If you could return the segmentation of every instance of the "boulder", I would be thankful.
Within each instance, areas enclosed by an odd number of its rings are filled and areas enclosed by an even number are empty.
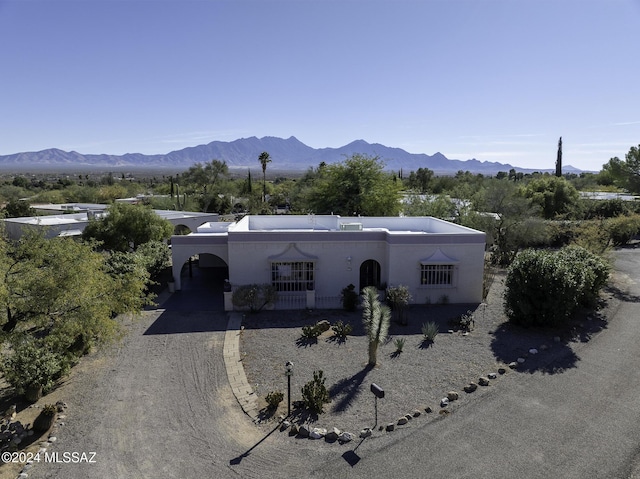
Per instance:
[[[291,426],[291,423],[288,421],[283,421],[280,426],[280,431],[284,431]]]
[[[512,369],[516,369],[518,367],[518,363],[516,362],[512,362],[507,366]]]
[[[299,435],[304,438],[309,437],[311,430],[309,426],[307,425],[303,425],[299,427],[298,431],[298,435]]]
[[[487,375],[488,379],[495,379],[497,378],[497,374],[495,373],[490,373]]]
[[[415,417],[419,417],[421,415],[421,411],[416,409],[416,410],[413,411],[412,415],[415,419]]]
[[[325,319],[316,323],[316,327],[319,331],[324,332],[328,331],[329,330],[331,326],[329,321]]]
[[[338,437],[338,441],[342,443],[350,442],[351,441],[355,438],[354,434],[353,434],[349,432],[342,432]]]
[[[536,355],[534,354],[538,354],[538,350],[536,348],[532,348],[529,350],[529,354]]]
[[[449,405],[449,399],[447,398],[442,398],[441,401],[440,405],[441,407],[445,407]]]
[[[480,377],[478,381],[478,384],[481,386],[489,386],[489,379],[486,377]]]
[[[325,435],[325,440],[328,442],[332,442],[337,441],[341,434],[341,431],[334,427],[327,431]]]
[[[447,393],[447,397],[449,401],[454,401],[459,399],[459,393],[455,391],[450,391]]]
[[[425,407],[425,412],[428,413],[432,413],[433,411],[431,407],[430,406],[426,406],[428,407]]]
[[[371,428],[364,428],[360,433],[360,438],[366,438],[371,436],[372,435],[372,431]]]
[[[402,417],[400,417],[397,422],[398,425],[404,425],[408,423],[408,419],[404,416]]]
[[[502,375],[506,373],[506,369],[502,367],[501,367],[498,369],[498,373]]]
[[[293,424],[290,429],[289,432],[289,434],[290,436],[294,436],[298,434],[299,433],[299,429],[297,425],[295,424]]]
[[[312,429],[309,434],[309,438],[312,439],[320,439],[324,437],[327,433],[327,429],[317,427]]]
[[[386,431],[389,432],[393,431],[395,429],[395,425],[392,423],[388,423],[386,427]]]
[[[464,387],[464,391],[467,393],[471,393],[475,391],[476,390],[478,386],[477,384],[472,382],[473,383],[471,383]]]

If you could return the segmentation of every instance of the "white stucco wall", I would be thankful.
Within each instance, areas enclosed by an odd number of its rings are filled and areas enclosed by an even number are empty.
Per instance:
[[[381,268],[380,282],[392,286],[402,284],[409,287],[415,303],[438,302],[445,294],[450,303],[473,303],[482,301],[485,238],[483,233],[433,218],[367,218],[261,216],[245,218],[237,223],[229,225],[227,234],[220,228],[208,228],[212,232],[172,238],[175,286],[180,289],[180,269],[191,255],[202,253],[215,254],[229,266],[229,279],[233,286],[271,282],[271,258],[278,257],[280,261],[315,261],[315,295],[320,296],[339,296],[342,289],[350,283],[360,287],[360,265],[369,258],[377,261]],[[436,287],[420,285],[422,262],[438,251],[456,261],[453,285]],[[340,222],[359,222],[363,223],[364,231],[340,231]]]

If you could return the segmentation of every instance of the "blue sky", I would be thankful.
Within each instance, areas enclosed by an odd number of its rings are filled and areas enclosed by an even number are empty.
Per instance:
[[[358,139],[430,155],[439,150],[449,158],[497,161],[522,167],[554,168],[558,138],[562,135],[564,164],[596,171],[613,156],[623,158],[631,146],[640,145],[640,62],[640,0],[259,0],[0,0],[0,155],[55,147],[85,153],[163,153],[216,140],[227,141],[253,136],[293,136],[312,147],[338,147]]]

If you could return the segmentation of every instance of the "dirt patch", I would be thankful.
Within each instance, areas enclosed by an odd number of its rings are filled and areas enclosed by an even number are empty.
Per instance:
[[[378,401],[378,425],[390,423],[415,410],[431,406],[437,417],[441,399],[451,390],[459,392],[460,399],[447,408],[452,411],[466,400],[479,395],[491,388],[481,388],[471,396],[463,392],[464,386],[504,367],[508,372],[491,382],[493,386],[510,376],[541,371],[552,375],[576,366],[576,349],[606,325],[607,309],[615,308],[616,298],[610,292],[603,295],[602,309],[596,314],[581,313],[568,327],[561,330],[540,330],[517,328],[508,323],[503,311],[504,272],[498,272],[485,303],[480,305],[415,305],[410,308],[408,325],[391,324],[389,341],[379,347],[377,367],[367,368],[367,339],[362,325],[360,312],[328,311],[264,311],[254,315],[246,315],[240,344],[247,379],[265,407],[264,398],[270,391],[282,390],[285,398],[276,412],[262,410],[262,417],[267,426],[280,415],[287,413],[287,379],[285,375],[285,363],[290,360],[294,365],[291,381],[292,403],[301,399],[301,387],[312,379],[314,370],[323,370],[331,398],[322,415],[311,417],[298,410],[294,410],[293,419],[299,423],[308,422],[326,428],[333,427],[357,433],[363,428],[373,426],[375,401],[369,387],[374,383],[385,389],[385,398]],[[331,330],[312,342],[301,339],[302,327],[324,319],[333,324],[340,320],[353,326],[353,332],[343,343],[333,336]],[[454,319],[469,311],[474,315],[475,327],[468,335],[454,329]],[[439,333],[432,344],[424,343],[421,327],[426,321],[435,321],[439,327]],[[515,372],[507,365],[519,358],[526,359]],[[394,339],[405,339],[403,351],[398,353]],[[539,354],[530,354],[532,348],[538,349]]]

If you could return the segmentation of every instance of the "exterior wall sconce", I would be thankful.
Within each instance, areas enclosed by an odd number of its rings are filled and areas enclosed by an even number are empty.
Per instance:
[[[350,271],[352,270],[351,264],[352,262],[352,258],[351,256],[347,256],[346,258],[347,270]]]

